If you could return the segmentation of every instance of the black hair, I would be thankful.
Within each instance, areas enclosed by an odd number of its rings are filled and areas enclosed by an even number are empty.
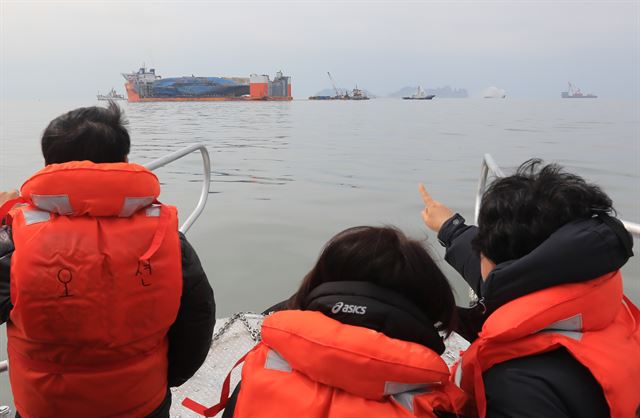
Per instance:
[[[542,159],[530,159],[522,164],[513,175],[495,180],[483,195],[478,218],[478,232],[472,243],[473,248],[497,264],[523,257],[541,244],[554,232],[567,223],[576,220],[589,218],[599,213],[615,213],[611,199],[596,185],[588,183],[580,176],[565,172],[563,168],[555,163],[542,166]]]
[[[289,308],[302,310],[310,292],[321,284],[329,282],[356,281],[373,283],[383,288],[392,290],[408,299],[442,330],[450,333],[455,323],[455,299],[450,284],[431,256],[420,242],[408,238],[400,231],[393,227],[382,227],[360,226],[347,229],[337,234],[326,244],[315,265],[303,280],[299,289],[292,299]]]
[[[100,107],[88,107],[75,109],[52,120],[44,131],[41,142],[41,146],[46,165],[66,162],[87,160],[97,163],[104,163],[125,162],[130,150],[130,137],[125,125],[127,124],[121,109],[111,100],[106,108]]]

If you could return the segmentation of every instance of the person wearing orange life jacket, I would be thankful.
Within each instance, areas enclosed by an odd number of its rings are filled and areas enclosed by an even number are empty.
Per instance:
[[[242,371],[242,380],[228,406],[224,394],[221,404],[208,408],[188,398],[182,404],[205,416],[213,416],[226,405],[223,417],[296,417],[319,418],[346,417],[453,417],[460,413],[466,398],[462,391],[449,381],[449,368],[440,356],[444,350],[443,340],[438,331],[448,332],[454,321],[455,302],[449,283],[420,243],[409,239],[398,230],[390,227],[354,227],[339,233],[328,242],[312,270],[307,274],[298,291],[288,302],[289,309],[273,313],[265,319],[262,328],[262,342],[246,356]]]
[[[195,252],[178,229],[176,208],[156,202],[161,188],[155,175],[140,165],[127,163],[130,141],[119,107],[110,102],[108,109],[93,107],[76,109],[53,120],[43,133],[42,148],[46,166],[23,184],[19,201],[27,205],[12,208],[15,202],[5,202],[2,217],[7,223],[0,231],[0,322],[7,322],[10,382],[17,411],[24,418],[57,417],[168,417],[171,398],[169,387],[183,384],[199,368],[208,352],[215,320],[215,304],[212,290]]]
[[[492,418],[556,417],[587,418],[634,418],[640,415],[640,391],[636,388],[640,377],[640,312],[623,293],[620,269],[632,254],[632,238],[619,221],[608,214],[613,212],[611,199],[599,188],[553,164],[540,167],[540,160],[530,160],[521,165],[516,174],[493,181],[482,199],[477,227],[467,226],[463,218],[432,198],[422,186],[422,195],[426,208],[422,215],[426,225],[438,233],[438,239],[446,248],[446,259],[465,279],[479,296],[479,304],[469,310],[460,309],[463,326],[457,329],[473,342],[455,369],[455,379],[471,396],[469,415]]]

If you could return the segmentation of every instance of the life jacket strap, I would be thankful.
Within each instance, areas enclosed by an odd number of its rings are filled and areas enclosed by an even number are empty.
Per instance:
[[[188,397],[181,402],[183,406],[197,413],[206,417],[213,417],[221,411],[226,408],[229,400],[230,386],[231,375],[234,369],[245,360],[247,356],[252,350],[243,355],[234,365],[229,372],[224,381],[221,392],[219,403],[208,408]]]
[[[159,202],[160,201],[155,200],[154,203],[160,204],[160,214],[157,227],[156,229],[150,246],[147,250],[139,259],[142,262],[147,262],[157,251],[161,246],[167,231],[169,225],[171,220],[170,214],[167,207]]]

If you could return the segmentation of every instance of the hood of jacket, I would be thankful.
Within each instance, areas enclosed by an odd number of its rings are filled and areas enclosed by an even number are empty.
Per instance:
[[[490,273],[481,288],[482,302],[489,313],[509,302],[520,297],[537,291],[555,286],[588,281],[617,270],[624,265],[632,255],[633,240],[620,221],[606,215],[600,215],[592,218],[570,222],[557,230],[546,240],[531,252],[520,259],[507,261],[496,266]]]

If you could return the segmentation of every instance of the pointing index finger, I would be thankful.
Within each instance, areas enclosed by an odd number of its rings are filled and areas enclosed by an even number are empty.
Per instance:
[[[419,190],[422,197],[423,201],[427,206],[431,205],[434,201],[434,200],[427,191],[424,185],[420,183],[419,188]]]

